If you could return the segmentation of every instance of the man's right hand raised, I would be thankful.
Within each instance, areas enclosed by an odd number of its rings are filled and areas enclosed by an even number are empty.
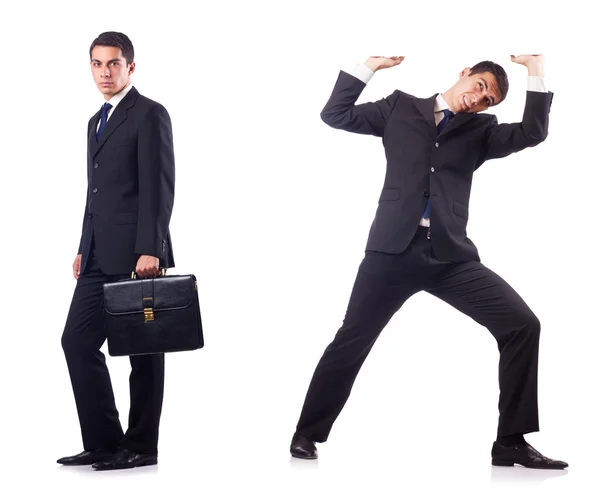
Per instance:
[[[80,270],[81,264],[82,254],[78,254],[75,259],[72,266],[73,270],[73,275],[75,279],[78,279],[80,275]]]
[[[382,56],[372,56],[366,60],[365,64],[371,71],[375,72],[382,69],[393,67],[399,65],[403,61],[405,57],[403,56],[384,57]]]

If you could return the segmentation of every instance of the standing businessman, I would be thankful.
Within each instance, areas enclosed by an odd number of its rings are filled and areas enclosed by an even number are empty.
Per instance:
[[[521,123],[499,124],[495,115],[479,113],[505,100],[508,89],[508,81],[504,68],[487,60],[460,72],[458,81],[444,93],[421,99],[397,90],[375,103],[355,104],[366,84],[376,71],[399,65],[405,57],[371,57],[351,73],[341,72],[330,98],[321,114],[323,121],[334,128],[382,138],[387,162],[387,171],[376,214],[368,238],[365,256],[359,268],[343,324],[316,367],[290,447],[291,455],[312,460],[318,456],[315,442],[325,442],[335,421],[347,400],[358,372],[382,330],[407,299],[419,291],[426,291],[451,305],[488,329],[497,341],[499,350],[499,422],[496,439],[492,447],[492,464],[502,466],[522,465],[526,467],[563,469],[568,463],[546,458],[525,441],[524,434],[538,431],[537,375],[540,322],[523,300],[504,280],[481,263],[477,249],[466,233],[472,175],[485,161],[506,156],[543,142],[548,134],[549,115],[553,94],[544,88],[542,55],[526,55],[510,58],[528,69],[528,89]]]
[[[79,250],[73,265],[73,274],[77,281],[62,340],[80,422],[84,452],[57,460],[62,465],[91,465],[99,471],[157,464],[157,447],[164,386],[164,354],[131,357],[129,428],[125,434],[122,430],[104,354],[100,350],[106,339],[103,323],[103,284],[127,278],[134,269],[141,278],[157,276],[160,269],[174,266],[169,229],[169,225],[174,199],[175,167],[170,117],[163,106],[141,95],[131,84],[131,76],[135,69],[133,45],[126,35],[116,32],[104,32],[90,46],[91,69],[94,80],[105,101],[101,108],[89,121],[87,131],[88,146],[87,159],[88,189]]]

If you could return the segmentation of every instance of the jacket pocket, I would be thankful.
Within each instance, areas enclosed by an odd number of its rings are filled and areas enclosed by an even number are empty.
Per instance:
[[[455,214],[467,220],[468,220],[468,206],[461,202],[455,201],[453,203],[453,210],[454,214]]]
[[[386,201],[394,201],[399,199],[401,190],[400,188],[384,188],[381,193],[379,198],[379,202]]]

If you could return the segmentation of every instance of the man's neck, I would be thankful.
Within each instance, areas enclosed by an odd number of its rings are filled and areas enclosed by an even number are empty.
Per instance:
[[[119,92],[112,94],[104,94],[104,98],[107,102],[111,99],[119,94],[121,94],[124,90],[128,88],[130,84],[130,82],[128,82]]]

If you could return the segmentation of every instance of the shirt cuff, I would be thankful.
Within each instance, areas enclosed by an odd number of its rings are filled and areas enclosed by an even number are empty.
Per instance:
[[[352,71],[347,71],[345,72],[357,78],[366,84],[370,81],[374,74],[374,72],[369,69],[364,63],[361,63],[356,65]]]
[[[545,93],[549,91],[545,88],[544,78],[540,76],[528,76],[528,86],[526,90],[536,92],[543,92]]]

